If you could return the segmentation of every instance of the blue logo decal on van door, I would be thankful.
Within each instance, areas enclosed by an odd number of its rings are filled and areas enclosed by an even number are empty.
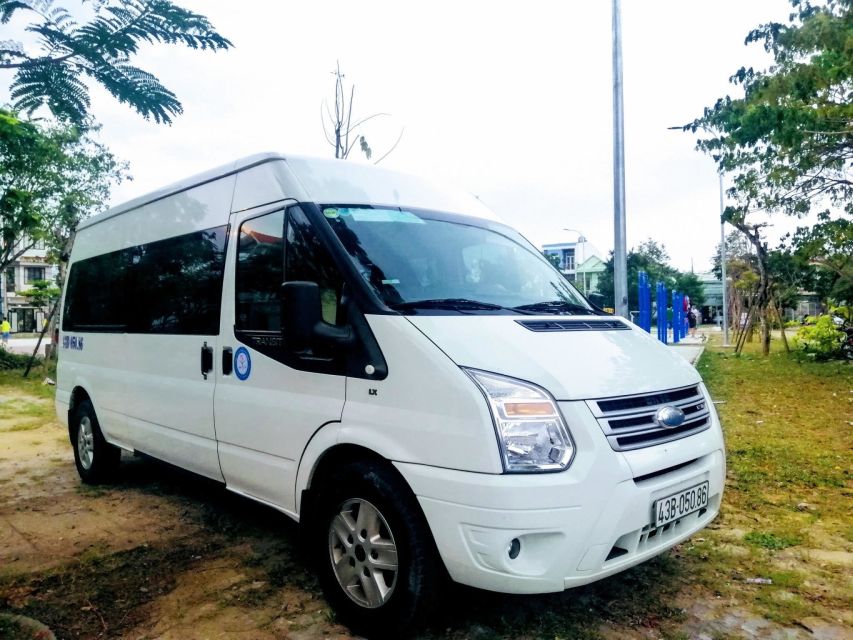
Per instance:
[[[238,379],[245,381],[249,376],[251,372],[251,360],[248,350],[244,347],[239,347],[234,354],[234,370]]]

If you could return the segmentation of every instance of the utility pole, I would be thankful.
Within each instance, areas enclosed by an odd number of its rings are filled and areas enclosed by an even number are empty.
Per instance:
[[[628,318],[626,235],[625,200],[624,133],[622,62],[621,33],[621,0],[613,0],[612,5],[613,86],[613,154],[614,188],[614,300],[616,315]]]
[[[726,257],[725,221],[723,216],[725,211],[724,202],[724,194],[723,173],[719,171],[719,189],[720,211],[720,224],[721,242],[720,246],[721,258],[722,305],[722,314],[723,346],[728,348],[729,344],[728,314],[727,293]]]

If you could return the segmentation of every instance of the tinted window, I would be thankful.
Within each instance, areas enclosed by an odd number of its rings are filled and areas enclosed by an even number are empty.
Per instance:
[[[285,267],[285,276],[288,281],[306,281],[318,283],[320,290],[323,320],[331,324],[339,324],[342,320],[339,316],[340,304],[343,282],[340,273],[331,256],[316,234],[307,217],[300,207],[296,206],[288,210],[289,218]]]
[[[236,281],[236,328],[240,330],[261,331],[279,331],[281,326],[280,317],[280,288],[283,281],[283,234],[285,214],[283,210],[248,220],[241,225],[238,242]]]
[[[72,265],[66,296],[63,324],[63,330],[124,331],[131,333],[153,333],[214,335],[218,332],[227,227],[223,226],[137,246],[132,248],[105,254],[77,262]]]
[[[212,335],[218,334],[227,227],[219,227],[138,246],[130,251],[130,263],[128,267],[129,307],[132,317],[127,321],[131,332]]]
[[[342,324],[344,320],[340,302],[343,288],[343,280],[330,254],[320,240],[303,210],[298,206],[293,206],[284,211],[278,211],[245,221],[239,229],[236,271],[236,309],[235,328],[241,340],[267,355],[294,367],[331,373],[341,373],[343,365],[342,355],[317,344],[310,354],[296,354],[285,348],[287,337],[282,335],[280,292],[284,281],[307,281],[317,283],[320,290],[323,320],[332,324]]]
[[[64,306],[63,329],[67,331],[127,331],[126,309],[125,305],[126,299],[128,255],[126,251],[117,251],[73,263],[70,271]]]

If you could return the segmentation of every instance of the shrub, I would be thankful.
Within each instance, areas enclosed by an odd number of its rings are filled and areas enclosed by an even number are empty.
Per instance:
[[[845,336],[835,325],[831,316],[823,315],[818,318],[815,324],[803,326],[799,329],[794,339],[795,346],[803,352],[814,356],[819,359],[828,359],[840,355]]]
[[[29,360],[29,356],[12,353],[0,348],[0,370],[24,368]]]

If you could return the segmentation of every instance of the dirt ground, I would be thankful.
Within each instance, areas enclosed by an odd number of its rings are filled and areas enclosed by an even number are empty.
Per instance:
[[[45,622],[59,638],[274,639],[351,638],[346,628],[337,624],[299,550],[297,527],[283,515],[233,495],[218,485],[150,460],[125,456],[117,485],[90,488],[79,483],[67,434],[54,418],[48,397],[17,390],[0,398],[0,612],[22,614]],[[687,550],[682,546],[651,562],[592,586],[559,594],[519,598],[453,587],[432,624],[420,638],[695,638],[705,640],[733,638],[850,638],[848,620],[832,624],[822,619],[785,626],[748,612],[735,600],[697,584],[683,558]]]

